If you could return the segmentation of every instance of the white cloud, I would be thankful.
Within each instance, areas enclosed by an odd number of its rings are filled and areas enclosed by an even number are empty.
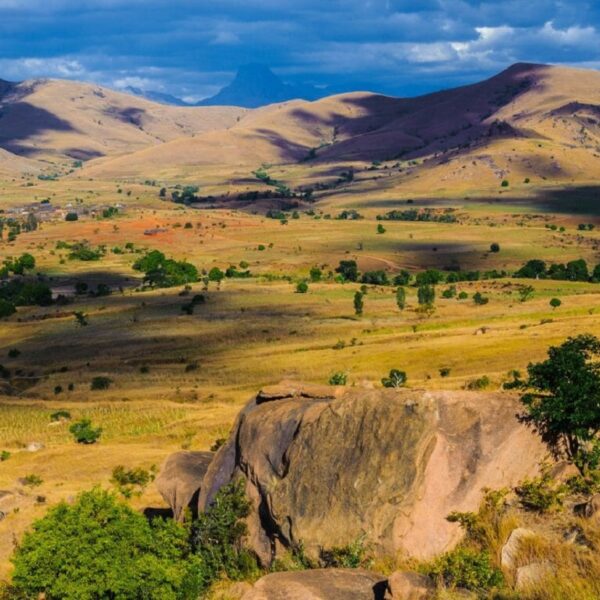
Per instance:
[[[14,80],[21,80],[33,78],[87,78],[88,72],[78,59],[70,58],[57,57],[51,58],[40,58],[24,57],[26,58],[8,59],[0,59],[0,71],[4,78]]]

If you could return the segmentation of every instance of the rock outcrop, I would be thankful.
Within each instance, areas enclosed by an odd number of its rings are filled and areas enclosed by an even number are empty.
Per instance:
[[[176,520],[182,521],[185,510],[189,507],[196,508],[197,496],[203,479],[214,455],[210,452],[192,452],[182,451],[169,456],[163,465],[155,481],[158,491],[169,505]]]
[[[360,569],[316,569],[316,570],[274,573],[261,578],[242,598],[242,600],[383,600],[386,586],[385,577]]]
[[[373,550],[382,554],[403,553],[425,559],[451,548],[461,537],[460,528],[444,518],[452,511],[476,510],[484,487],[497,488],[517,484],[522,478],[534,475],[545,451],[538,438],[515,419],[519,406],[516,397],[503,393],[402,390],[379,390],[306,386],[287,382],[261,391],[240,413],[228,442],[218,451],[202,482],[198,510],[204,510],[213,500],[219,489],[236,477],[244,477],[253,509],[249,520],[250,544],[266,565],[283,549],[302,544],[306,555],[317,558],[323,549],[346,545],[362,537]]]

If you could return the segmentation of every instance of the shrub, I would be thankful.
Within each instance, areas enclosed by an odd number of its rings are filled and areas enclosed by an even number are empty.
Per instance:
[[[69,411],[65,410],[58,410],[50,415],[50,420],[53,422],[57,422],[61,421],[70,420],[71,418],[71,414]]]
[[[493,253],[497,253],[500,251],[500,247],[498,243],[492,243],[490,246],[490,251]]]
[[[358,269],[356,261],[352,260],[341,260],[339,266],[334,270],[338,273],[347,281],[357,281],[358,277]]]
[[[361,278],[361,282],[365,284],[378,285],[388,285],[389,281],[386,273],[382,269],[377,271],[369,271],[364,273]]]
[[[568,487],[553,480],[548,469],[544,469],[541,475],[532,479],[525,479],[515,490],[522,506],[528,510],[543,513],[558,510],[562,508],[564,498],[568,491]]]
[[[507,179],[503,179],[501,183],[501,187],[508,187],[509,185],[509,181]]]
[[[1,451],[0,452],[0,462],[8,461],[7,460],[11,458],[11,454],[9,451],[3,450]]]
[[[452,285],[442,291],[442,297],[445,299],[450,299],[456,297],[457,293],[457,291],[456,286]]]
[[[337,547],[321,551],[320,556],[322,565],[326,568],[340,568],[355,569],[363,566],[367,566],[368,561],[366,556],[367,552],[364,544],[364,540],[362,537],[345,546]]]
[[[476,292],[473,296],[473,300],[475,304],[480,305],[484,305],[488,303],[490,299],[484,296],[479,292]]]
[[[108,389],[113,382],[109,377],[103,376],[97,376],[92,379],[90,385],[90,389],[95,391],[100,390],[104,390]]]
[[[114,495],[98,488],[80,495],[71,506],[64,502],[51,509],[46,516],[34,523],[32,530],[25,534],[13,557],[14,568],[13,583],[16,591],[30,598],[41,596],[65,600],[94,600],[98,598],[140,598],[172,600],[196,600],[201,590],[201,575],[203,568],[200,560],[191,553],[187,540],[189,530],[173,521],[156,520],[151,523],[142,515],[117,500]]]
[[[310,269],[309,277],[310,275],[310,280],[313,282],[317,282],[321,280],[322,278],[322,271],[319,267],[315,266]]]
[[[403,270],[394,277],[393,282],[394,286],[407,286],[410,282],[411,276],[409,272],[405,270]]]
[[[439,557],[426,571],[429,576],[452,588],[463,588],[479,592],[503,585],[503,577],[501,572],[493,567],[488,553],[460,547]]]
[[[15,305],[11,302],[0,297],[0,318],[4,318],[13,315],[16,311]]]
[[[296,292],[299,293],[303,294],[308,292],[308,285],[306,282],[302,281],[303,282],[299,282],[296,286]]]
[[[521,286],[518,290],[519,298],[521,302],[525,302],[533,297],[535,289],[531,286]]]
[[[70,212],[65,215],[65,221],[69,222],[73,222],[78,220],[79,218],[78,214],[74,212]]]
[[[34,488],[35,487],[39,487],[43,482],[42,478],[36,474],[30,474],[22,478],[22,484],[26,486]]]
[[[407,376],[406,372],[396,369],[392,369],[389,373],[388,377],[382,379],[381,381],[383,386],[387,388],[397,388],[402,387],[406,384],[407,380]]]
[[[385,227],[380,223],[377,226],[377,234],[384,234],[386,231]]]
[[[336,372],[331,375],[328,381],[329,385],[338,386],[345,386],[347,382],[347,374],[343,372]]]
[[[418,273],[416,277],[416,282],[418,286],[429,285],[435,285],[440,283],[444,281],[444,274],[440,271],[436,269],[430,269],[423,272]]]
[[[441,377],[447,377],[450,375],[451,371],[452,370],[448,367],[443,367],[439,369],[439,373]]]
[[[486,388],[491,384],[489,377],[484,375],[484,376],[472,380],[468,382],[464,387],[468,390],[481,390]]]
[[[90,420],[88,419],[83,419],[70,425],[69,431],[74,437],[76,442],[81,444],[88,445],[96,443],[99,439],[102,432],[102,428],[94,428]]]
[[[247,527],[243,520],[249,515],[249,504],[244,493],[244,483],[242,479],[221,488],[213,502],[204,513],[200,514],[194,528],[192,538],[195,551],[201,561],[205,586],[223,574],[234,580],[240,580],[257,571],[256,559],[242,545],[243,540],[247,533]]]
[[[468,299],[469,296],[467,292],[463,291],[462,291],[457,295],[458,300],[463,300]]]
[[[225,276],[224,272],[220,269],[218,267],[214,267],[209,270],[208,277],[209,281],[217,282],[217,283],[223,280]]]
[[[155,479],[156,473],[156,468],[154,467],[148,470],[142,468],[126,469],[124,466],[120,465],[113,469],[111,482],[115,484],[119,492],[126,498],[130,498],[134,495],[140,496],[145,488]]]

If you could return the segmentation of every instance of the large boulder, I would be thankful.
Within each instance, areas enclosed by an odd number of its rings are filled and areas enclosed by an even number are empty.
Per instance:
[[[246,490],[253,507],[249,520],[250,544],[266,565],[283,549],[301,545],[309,557],[318,557],[322,549],[346,545],[362,537],[374,552],[393,555],[399,552],[425,559],[451,548],[461,537],[460,527],[445,520],[450,511],[470,511],[478,508],[484,487],[496,488],[513,485],[537,472],[537,466],[546,451],[538,439],[515,418],[519,405],[516,397],[506,393],[497,393],[309,387],[287,382],[261,392],[241,411],[228,442],[218,451],[203,480],[199,500],[199,511],[210,505],[221,486],[240,476],[246,480]]]
[[[242,600],[383,600],[386,586],[385,577],[360,569],[355,570],[345,569],[317,569],[315,570],[274,573],[261,578],[242,598]]]
[[[214,455],[210,452],[196,452],[182,451],[169,456],[163,465],[155,481],[158,491],[169,505],[172,510],[174,518],[179,521],[183,519],[185,511],[189,506],[195,510],[197,505],[197,495],[209,465]]]

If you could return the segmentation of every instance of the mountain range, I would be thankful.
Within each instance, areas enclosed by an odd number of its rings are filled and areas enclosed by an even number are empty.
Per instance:
[[[323,166],[386,161],[401,162],[405,168],[388,172],[389,185],[404,184],[431,189],[466,181],[492,185],[507,177],[551,181],[581,181],[594,179],[600,171],[600,72],[520,63],[480,83],[408,99],[361,92],[331,96],[314,101],[290,100],[254,109],[228,106],[174,107],[87,84],[68,81],[39,80],[13,84],[0,82],[0,162],[0,170],[43,168],[47,161],[84,160],[89,177],[127,178],[184,177],[200,168],[227,173],[240,169],[247,172],[262,164],[301,164],[308,169],[326,171]],[[242,73],[234,89],[241,90],[247,74]],[[259,85],[251,94],[257,102],[262,89]],[[222,92],[221,101],[234,97]]]

